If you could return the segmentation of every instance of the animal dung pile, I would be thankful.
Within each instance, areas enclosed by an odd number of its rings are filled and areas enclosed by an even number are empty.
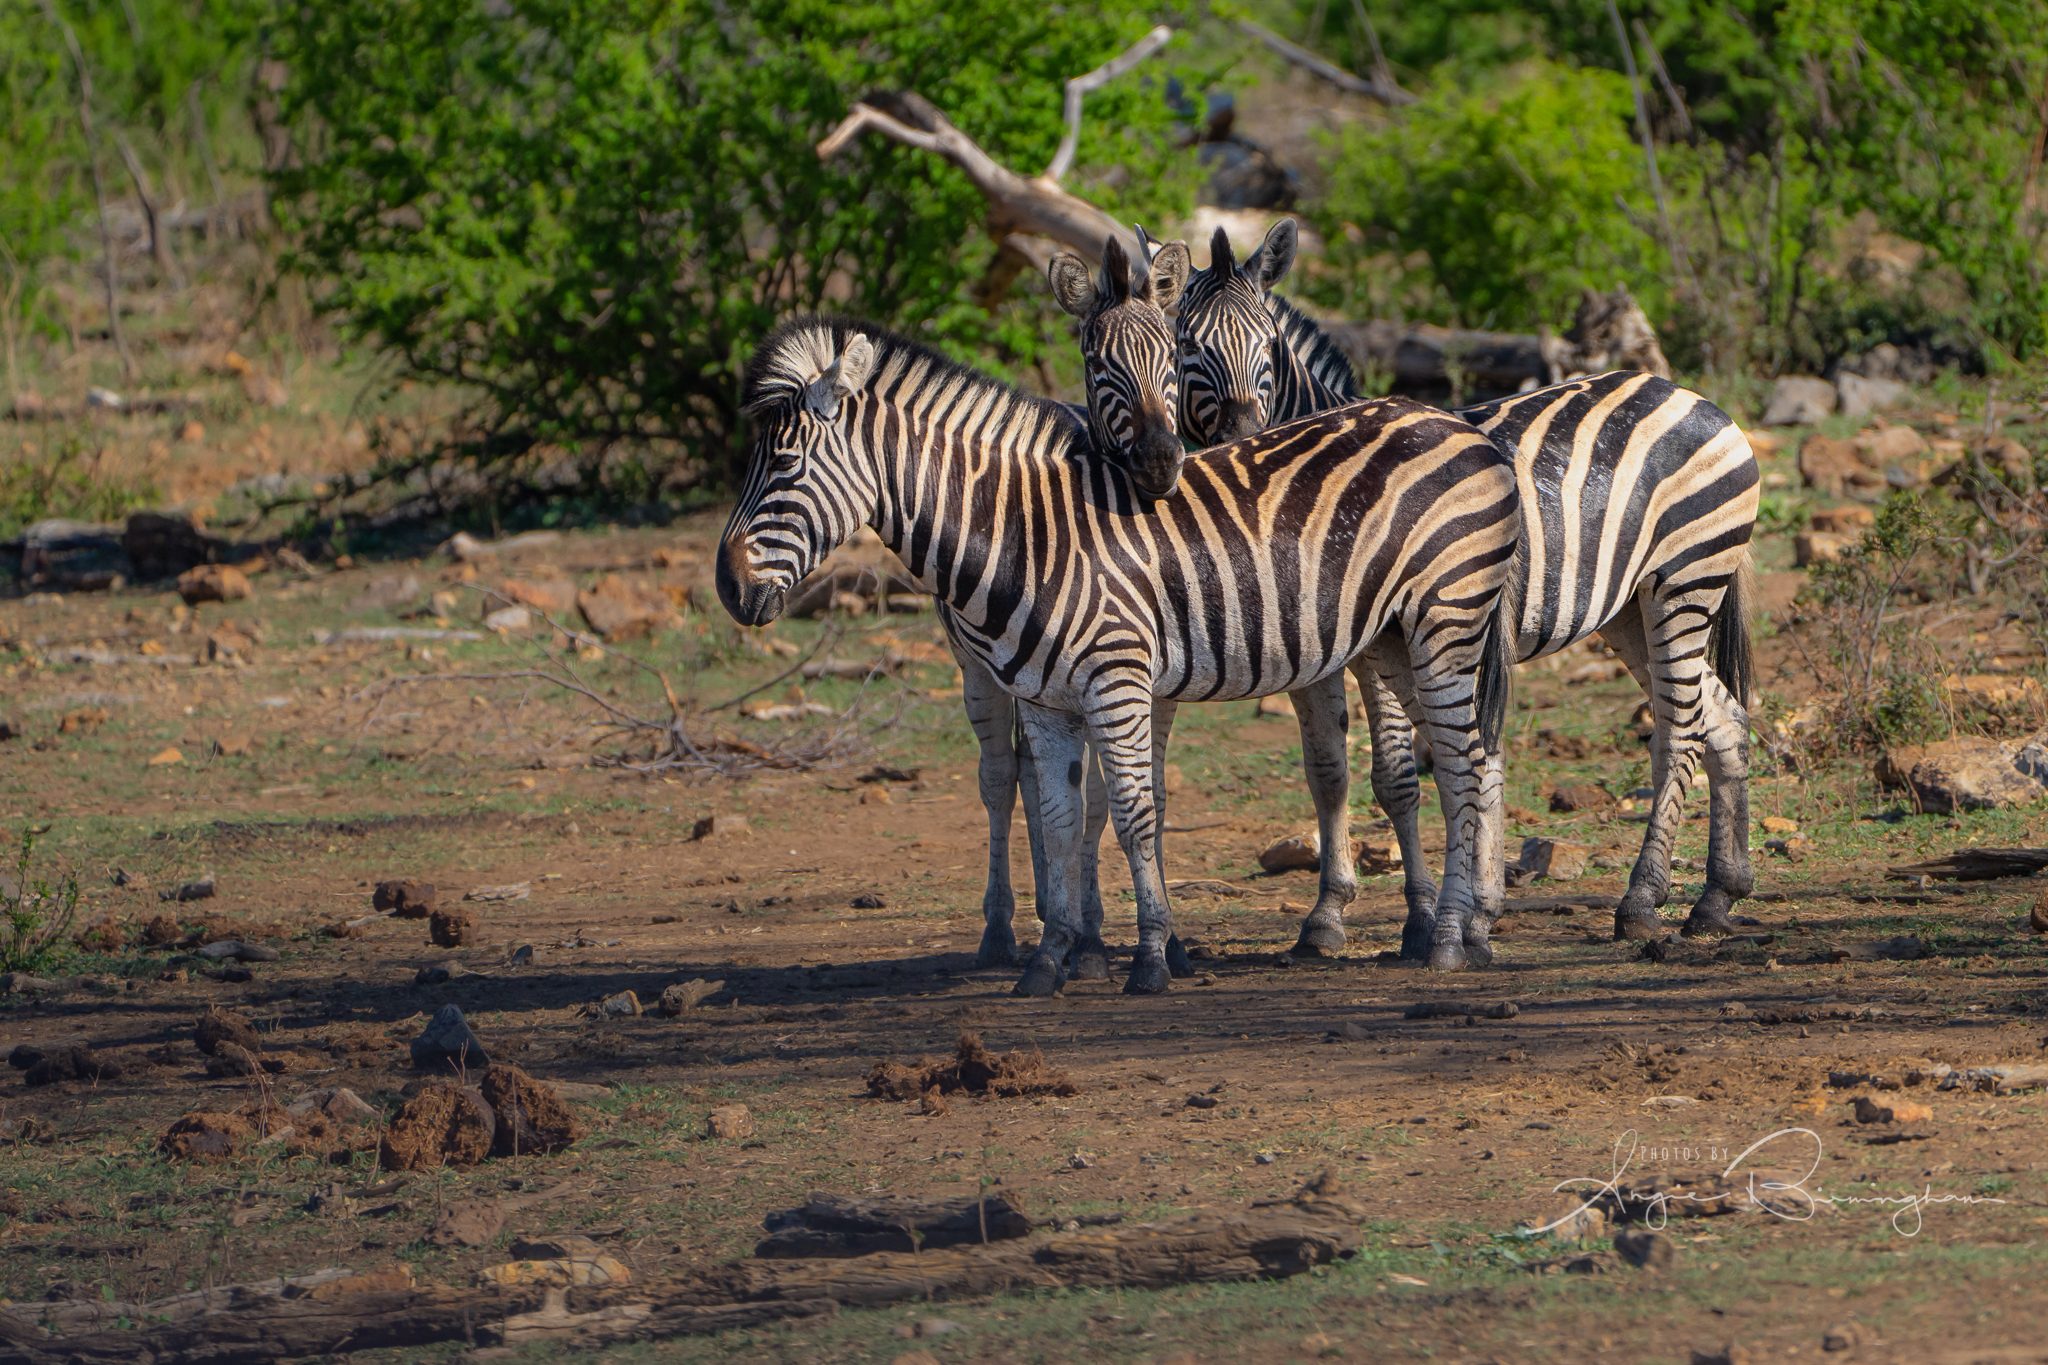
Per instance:
[[[435,1081],[422,1087],[400,1110],[385,1132],[379,1150],[380,1163],[386,1170],[415,1170],[480,1164],[488,1156],[508,1157],[558,1152],[582,1137],[586,1129],[569,1108],[547,1085],[506,1064],[488,1066],[478,1086]]]
[[[1079,1090],[1066,1074],[1049,1065],[1038,1048],[995,1054],[988,1051],[978,1033],[961,1032],[953,1058],[924,1057],[912,1064],[883,1061],[872,1067],[867,1079],[870,1096],[915,1101],[935,1092],[941,1095],[965,1092],[972,1095],[1014,1097],[1046,1095],[1071,1097]]]

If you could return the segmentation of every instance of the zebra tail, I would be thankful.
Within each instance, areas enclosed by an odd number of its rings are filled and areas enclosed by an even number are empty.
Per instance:
[[[1489,753],[1500,752],[1510,698],[1512,670],[1517,656],[1525,579],[1524,548],[1518,544],[1507,576],[1490,619],[1480,661],[1476,690],[1476,702],[1482,744]]]
[[[1730,581],[1721,604],[1710,622],[1710,647],[1715,673],[1736,701],[1746,709],[1754,706],[1754,669],[1749,622],[1754,598],[1754,565],[1746,553]]]

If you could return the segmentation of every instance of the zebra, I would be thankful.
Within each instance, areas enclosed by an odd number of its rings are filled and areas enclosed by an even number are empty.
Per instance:
[[[1165,991],[1169,910],[1161,874],[1155,796],[1164,754],[1153,742],[1154,702],[1308,693],[1343,726],[1342,669],[1363,654],[1410,690],[1431,744],[1448,832],[1441,901],[1458,912],[1499,907],[1500,865],[1482,852],[1498,842],[1502,816],[1497,754],[1513,610],[1503,594],[1521,528],[1512,466],[1489,439],[1454,416],[1397,398],[1365,401],[1186,458],[1175,497],[1150,500],[1063,410],[879,328],[844,319],[803,316],[784,322],[755,351],[743,395],[755,428],[748,470],[716,557],[719,598],[737,622],[758,627],[777,619],[794,584],[866,522],[951,614],[954,635],[1015,698],[1037,769],[1046,927],[1016,989],[1030,996],[1058,990],[1066,953],[1078,936],[1071,891],[1079,876],[1083,741],[1098,746],[1109,789],[1109,811],[1137,889],[1139,942],[1125,991]]]
[[[1616,939],[1652,938],[1662,931],[1657,909],[1669,899],[1671,855],[1684,795],[1703,756],[1711,784],[1707,884],[1682,927],[1687,935],[1730,932],[1732,905],[1754,889],[1748,850],[1748,708],[1754,703],[1748,632],[1749,543],[1761,493],[1756,459],[1738,426],[1706,398],[1651,374],[1617,370],[1457,410],[1514,460],[1527,542],[1516,562],[1521,609],[1516,658],[1540,658],[1598,632],[1615,650],[1652,700],[1652,806],[1643,844],[1613,921]],[[1292,266],[1298,240],[1293,220],[1283,218],[1241,264],[1223,228],[1214,233],[1211,265],[1189,277],[1178,317],[1183,432],[1197,444],[1240,439],[1263,428],[1357,401],[1357,391],[1347,358],[1312,320],[1272,290]],[[1359,672],[1373,743],[1372,786],[1400,839],[1411,923],[1436,894],[1419,855],[1418,786],[1411,721],[1388,678]],[[1345,942],[1340,913],[1323,915],[1320,907],[1305,920],[1295,951],[1309,956],[1334,952]],[[1487,924],[1478,923],[1465,936],[1474,959],[1488,961]],[[1433,965],[1456,966],[1456,952],[1431,951]],[[1422,944],[1409,939],[1403,954],[1420,955]]]

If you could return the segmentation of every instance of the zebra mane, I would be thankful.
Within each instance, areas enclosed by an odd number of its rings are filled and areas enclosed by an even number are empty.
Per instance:
[[[1071,428],[1076,448],[1089,447],[1084,409],[1027,393],[1000,379],[949,357],[927,344],[870,321],[837,315],[799,314],[783,321],[758,345],[744,375],[743,406],[747,412],[761,413],[798,404],[807,389],[843,350],[850,334],[864,335],[877,350],[869,388],[894,375],[920,387],[958,378],[977,391],[993,392],[1005,407],[1028,410],[1049,424]]]
[[[1293,354],[1316,381],[1349,399],[1360,397],[1357,382],[1348,357],[1316,322],[1290,301],[1276,294],[1269,294],[1269,300],[1278,326],[1280,343],[1283,349]]]

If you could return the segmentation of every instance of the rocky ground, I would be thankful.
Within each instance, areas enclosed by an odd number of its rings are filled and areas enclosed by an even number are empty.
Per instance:
[[[659,1347],[663,1358],[1000,1359],[1374,1356],[1423,1359],[2037,1359],[2042,1311],[2044,882],[2028,874],[1959,881],[1916,866],[1967,849],[2048,846],[2038,751],[2040,654],[2028,624],[1967,603],[1909,603],[1938,639],[1961,738],[1881,757],[1835,744],[1814,641],[1795,624],[1806,570],[1855,543],[1874,495],[2037,440],[2031,414],[1937,392],[1909,407],[1766,436],[1766,505],[1754,930],[1728,943],[1614,943],[1608,915],[1638,841],[1647,765],[1633,684],[1597,645],[1522,670],[1511,737],[1511,830],[1521,863],[1495,969],[1446,979],[1384,961],[1401,919],[1399,880],[1362,780],[1352,800],[1369,867],[1345,958],[1304,964],[1282,956],[1315,885],[1283,843],[1309,824],[1292,721],[1253,703],[1189,708],[1175,734],[1170,869],[1200,974],[1154,1000],[1083,982],[1050,1002],[1011,999],[1011,972],[975,969],[986,840],[954,672],[933,618],[856,555],[798,618],[756,635],[731,627],[708,590],[716,512],[658,530],[461,540],[435,552],[340,561],[201,545],[202,566],[106,592],[35,583],[0,605],[0,824],[42,831],[24,879],[79,884],[70,956],[3,983],[0,1082],[0,1297],[21,1305],[142,1303],[191,1290],[346,1267],[401,1298],[575,1276],[583,1287],[662,1285],[748,1255],[767,1215],[820,1194],[931,1200],[998,1191],[1044,1226],[1122,1229],[1284,1198],[1328,1171],[1363,1212],[1358,1247],[1340,1263],[1267,1284],[1013,1294],[740,1327]],[[960,1089],[945,1076],[966,1032],[1025,1078]],[[1712,1180],[1728,1168],[1770,1171],[1811,1201],[1757,1208]],[[1674,918],[1698,888],[1704,818],[1683,834]],[[1130,939],[1128,879],[1105,859],[1112,941]]]

